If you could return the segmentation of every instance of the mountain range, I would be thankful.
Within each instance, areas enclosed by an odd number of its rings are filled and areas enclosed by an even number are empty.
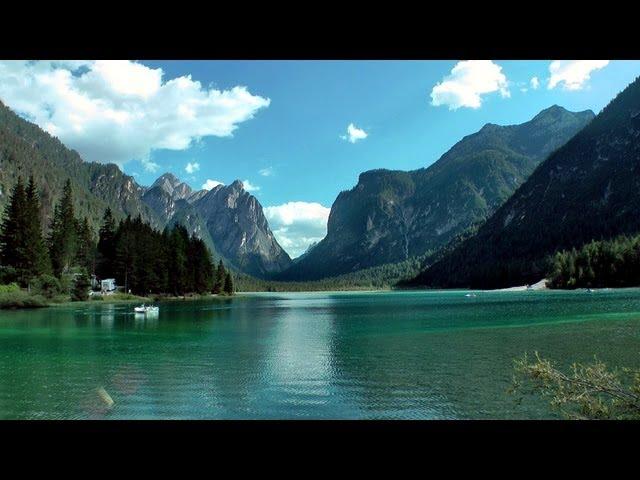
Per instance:
[[[241,181],[237,180],[227,186],[218,185],[210,190],[193,191],[190,187],[168,172],[157,179],[142,197],[143,201],[152,208],[155,213],[166,222],[173,223],[179,222],[186,226],[190,233],[195,233],[206,242],[214,253],[228,261],[240,271],[260,277],[264,277],[283,270],[291,264],[291,259],[278,243],[269,226],[261,205],[257,199],[245,190]]]
[[[592,240],[606,239],[622,234],[637,234],[640,230],[640,102],[640,77],[632,83],[604,108],[590,123],[563,146],[551,154],[476,233],[446,256],[418,276],[412,283],[434,287],[474,287],[491,288],[537,282],[547,273],[549,256],[558,250],[579,247]]]
[[[148,188],[138,184],[133,177],[124,174],[117,165],[84,161],[76,151],[70,149],[36,125],[24,119],[0,102],[0,210],[4,210],[10,190],[19,176],[26,177],[33,175],[41,193],[43,225],[48,225],[55,205],[62,193],[62,188],[67,179],[71,180],[74,196],[74,206],[78,217],[87,217],[94,232],[99,228],[105,209],[110,206],[116,219],[139,216],[154,227],[160,229],[177,222],[184,224],[190,233],[194,233],[205,241],[215,256],[220,257],[237,270],[260,277],[285,269],[291,264],[291,259],[276,241],[257,199],[244,190],[242,182],[236,181],[228,186],[220,185],[209,191],[205,190],[195,191],[171,174],[162,175]]]
[[[430,167],[412,171],[374,170],[362,173],[355,188],[340,193],[332,206],[329,217],[327,235],[321,242],[277,278],[285,280],[307,280],[333,276],[384,264],[399,262],[431,252],[435,252],[470,227],[482,222],[498,208],[548,155],[563,144],[592,120],[595,113],[588,111],[574,113],[558,106],[551,106],[523,124],[503,126],[488,123],[478,132],[463,138]]]
[[[428,287],[496,287],[535,282],[546,274],[549,256],[559,249],[578,247],[591,240],[640,231],[640,170],[640,80],[635,80],[601,112],[571,112],[557,105],[544,110],[523,124],[502,126],[488,123],[477,132],[463,138],[429,167],[411,171],[378,169],[361,173],[356,187],[340,193],[331,207],[326,237],[293,261],[277,242],[259,202],[239,180],[207,190],[195,190],[169,172],[161,176],[149,187],[142,186],[115,165],[84,161],[79,154],[0,103],[0,209],[4,209],[10,189],[18,177],[33,175],[41,191],[44,226],[48,223],[65,181],[71,179],[77,216],[86,217],[96,231],[108,206],[118,220],[135,215],[159,229],[179,223],[205,242],[216,258],[223,259],[232,269],[258,278],[300,282],[361,273],[376,279],[424,270],[409,283]]]

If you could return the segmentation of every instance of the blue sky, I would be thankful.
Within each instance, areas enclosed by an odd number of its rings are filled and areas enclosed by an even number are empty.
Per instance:
[[[498,61],[490,62],[426,61],[134,61],[126,62],[0,62],[0,98],[12,108],[37,123],[90,160],[115,162],[145,186],[167,170],[198,189],[208,180],[227,184],[238,178],[260,200],[279,241],[294,257],[323,236],[328,210],[338,193],[354,186],[360,173],[373,168],[414,169],[430,165],[464,136],[479,130],[486,123],[511,124],[524,122],[554,103],[571,110],[601,110],[615,95],[640,74],[639,61]]]

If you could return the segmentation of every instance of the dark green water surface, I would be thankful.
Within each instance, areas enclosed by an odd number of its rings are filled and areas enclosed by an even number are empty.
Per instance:
[[[241,294],[234,298],[161,303],[158,319],[140,319],[132,314],[133,304],[96,304],[25,311],[0,311],[0,419],[246,419],[382,418],[386,419],[557,418],[542,400],[527,399],[519,406],[508,393],[514,359],[534,350],[566,367],[573,361],[591,361],[594,355],[613,366],[640,367],[640,289],[625,289],[593,292],[478,292],[474,299],[459,291],[347,293],[297,293]],[[110,408],[95,391],[102,386],[114,402]]]

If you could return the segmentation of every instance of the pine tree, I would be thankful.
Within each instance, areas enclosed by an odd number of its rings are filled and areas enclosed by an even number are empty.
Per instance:
[[[94,273],[95,269],[95,249],[96,249],[92,232],[87,217],[85,217],[82,222],[77,222],[76,229],[77,244],[76,255],[76,261],[78,265],[84,268],[87,272]]]
[[[210,253],[203,241],[194,235],[192,235],[189,241],[189,251],[187,267],[190,273],[191,291],[202,294],[211,290],[213,285],[213,266]]]
[[[76,220],[74,216],[73,199],[70,179],[66,181],[64,188],[62,198],[55,208],[53,218],[51,224],[51,231],[49,237],[49,250],[53,271],[56,276],[59,276],[70,268],[75,257],[77,244]]]
[[[185,227],[176,224],[172,232],[172,251],[171,253],[173,261],[171,265],[171,275],[174,280],[174,294],[178,295],[183,294],[189,289],[188,281],[187,260],[188,234]]]
[[[212,290],[214,294],[218,294],[223,291],[226,274],[227,273],[222,260],[219,260],[218,266],[216,270],[214,282],[213,286],[213,290]]]
[[[116,224],[109,206],[105,211],[103,218],[103,222],[99,232],[99,239],[97,247],[97,273],[100,278],[112,278],[115,273],[115,242]]]
[[[232,295],[234,292],[233,280],[230,272],[227,272],[224,285],[224,292],[229,295]]]
[[[114,240],[115,245],[114,250],[114,271],[118,284],[124,285],[126,294],[132,289],[131,285],[136,281],[133,267],[136,255],[135,248],[135,242],[133,237],[132,224],[130,217],[121,222]]]
[[[20,283],[24,285],[27,265],[25,244],[26,224],[26,194],[23,182],[21,177],[19,177],[12,191],[9,202],[5,210],[3,221],[0,227],[0,263],[4,266],[10,267],[14,269],[16,278]]]
[[[28,276],[28,280],[51,271],[51,266],[49,257],[49,253],[46,247],[42,232],[41,215],[41,208],[39,196],[34,180],[33,176],[30,176],[28,185],[26,191],[25,224],[25,245],[24,243],[26,266],[26,272]]]

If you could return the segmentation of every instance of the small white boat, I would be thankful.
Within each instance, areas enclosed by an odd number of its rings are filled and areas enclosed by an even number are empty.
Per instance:
[[[466,297],[476,297],[476,294],[472,293],[469,293],[464,296]]]
[[[157,314],[159,311],[159,307],[155,306],[148,306],[144,304],[140,305],[142,306],[134,307],[134,312],[138,314]]]

